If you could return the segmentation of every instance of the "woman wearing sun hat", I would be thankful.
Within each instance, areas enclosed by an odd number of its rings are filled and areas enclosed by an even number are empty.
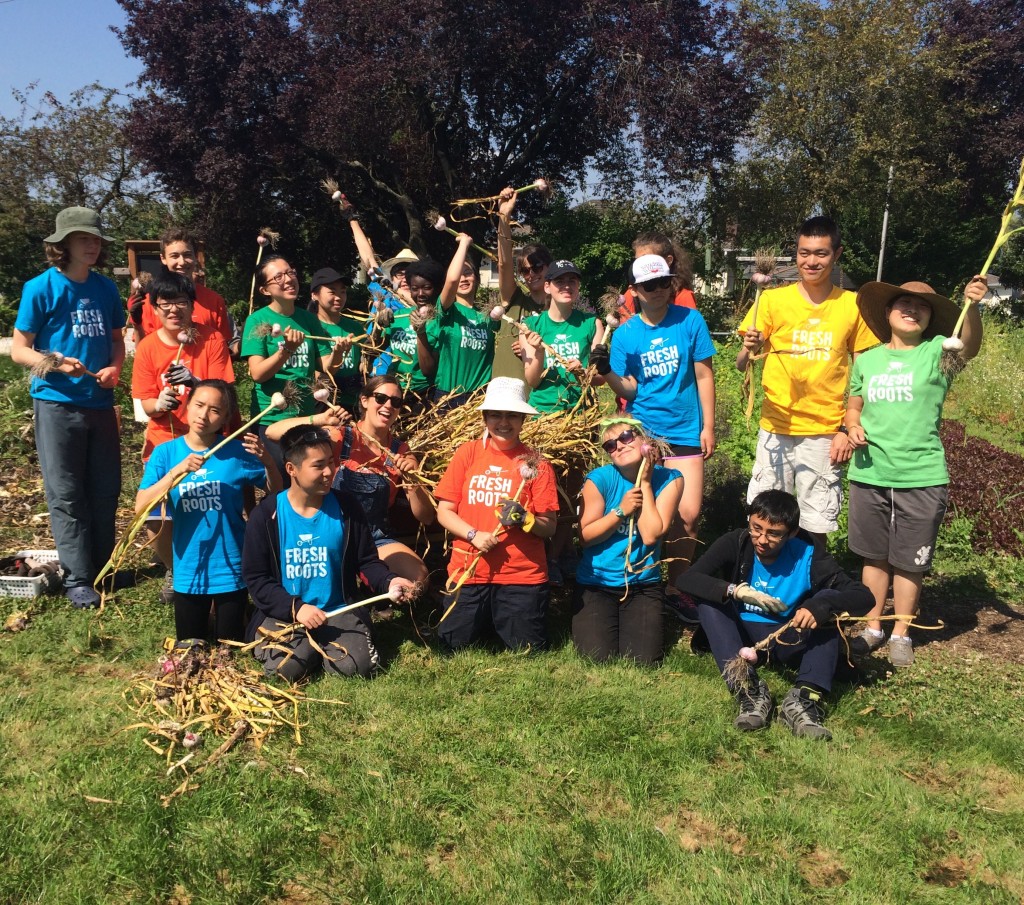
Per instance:
[[[449,567],[449,589],[462,582],[462,586],[446,595],[444,607],[447,614],[438,630],[440,638],[454,650],[478,641],[488,626],[492,626],[507,648],[539,650],[546,646],[545,619],[548,595],[544,539],[554,535],[559,505],[554,473],[549,463],[519,439],[526,417],[538,413],[527,401],[524,381],[503,377],[491,379],[482,405],[484,428],[482,439],[467,441],[457,449],[434,494],[438,504],[437,521],[454,537]]]
[[[875,606],[868,616],[874,619],[851,644],[851,653],[863,657],[884,643],[880,617],[892,581],[895,614],[909,619],[894,623],[889,645],[889,658],[895,667],[911,666],[914,656],[909,631],[911,617],[918,612],[922,580],[931,565],[936,537],[946,509],[948,474],[939,429],[943,404],[950,385],[949,367],[943,367],[943,340],[953,332],[958,316],[957,306],[921,281],[895,285],[870,281],[859,290],[857,302],[862,318],[882,344],[861,354],[854,363],[844,427],[854,448],[848,475],[850,480],[848,545],[851,551],[865,558],[861,579],[875,597]],[[965,361],[977,355],[982,340],[982,326],[976,303],[988,292],[985,278],[975,276],[965,291],[967,315],[959,350],[945,352]]]
[[[124,360],[124,309],[115,283],[91,269],[105,264],[107,242],[98,212],[82,207],[70,207],[57,214],[55,232],[43,240],[50,268],[25,284],[15,326],[11,351],[12,361],[46,374],[33,377],[31,388],[34,408],[35,437],[53,535],[64,573],[67,596],[75,608],[97,607],[100,597],[90,585],[111,554],[115,538],[115,516],[121,481],[119,437],[113,394]]]

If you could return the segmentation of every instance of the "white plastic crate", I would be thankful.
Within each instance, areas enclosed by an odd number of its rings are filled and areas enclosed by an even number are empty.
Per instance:
[[[50,576],[42,575],[32,577],[0,576],[0,597],[27,598],[33,598],[45,594]],[[21,550],[14,555],[18,558],[32,558],[44,562],[58,562],[58,555],[56,551],[46,550]]]

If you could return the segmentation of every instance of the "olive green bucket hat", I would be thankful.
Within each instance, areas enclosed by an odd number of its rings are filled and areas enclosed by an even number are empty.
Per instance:
[[[100,215],[94,210],[83,207],[71,207],[58,212],[56,219],[56,228],[53,234],[45,238],[46,243],[55,244],[61,242],[70,234],[76,232],[84,232],[98,237],[104,241],[111,242],[112,238],[103,234]]]

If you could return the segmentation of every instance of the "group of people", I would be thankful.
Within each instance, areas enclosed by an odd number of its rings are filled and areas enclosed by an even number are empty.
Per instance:
[[[718,539],[695,559],[706,460],[715,450],[714,342],[692,296],[685,253],[662,234],[640,235],[618,311],[604,321],[580,304],[581,271],[537,244],[513,258],[510,223],[517,195],[506,189],[497,214],[501,305],[481,312],[475,303],[479,280],[469,235],[460,233],[448,268],[404,250],[380,266],[349,204],[342,204],[376,303],[365,315],[347,310],[348,280],[331,267],[314,273],[308,309],[299,305],[299,273],[279,254],[262,259],[253,282],[267,303],[245,320],[239,340],[223,299],[195,282],[196,242],[181,229],[161,238],[162,271],[129,304],[138,336],[131,392],[147,425],[137,511],[152,508],[153,548],[168,568],[166,589],[180,640],[206,637],[212,611],[215,637],[253,640],[266,671],[296,681],[319,669],[367,677],[379,666],[363,585],[393,600],[412,600],[429,580],[423,560],[390,526],[399,501],[422,526],[437,522],[452,540],[437,635],[454,651],[493,633],[510,649],[544,649],[548,592],[575,571],[572,639],[581,653],[598,661],[620,656],[651,665],[662,658],[665,608],[699,626],[739,706],[738,729],[768,726],[776,705],[756,668],[770,657],[795,664],[797,679],[778,716],[797,735],[827,739],[822,710],[842,652],[839,613],[870,618],[850,646],[863,657],[884,643],[881,618],[891,583],[896,615],[888,645],[892,664],[907,667],[914,659],[909,634],[944,511],[948,478],[937,425],[950,379],[942,355],[970,358],[980,347],[983,278],[968,283],[963,338],[943,353],[958,307],[923,284],[869,283],[856,295],[832,284],[841,249],[838,227],[826,217],[809,218],[796,235],[798,283],[766,291],[741,324],[737,369],[763,358],[764,399],[746,525]],[[54,536],[72,606],[97,605],[93,580],[112,552],[121,452],[112,396],[124,359],[125,311],[114,283],[99,273],[108,240],[95,211],[72,207],[61,212],[44,248],[52,267],[25,285],[14,333],[13,360],[32,368],[36,441]],[[592,387],[604,383],[618,396],[618,407],[598,429],[609,464],[558,481],[550,463],[521,439],[528,417],[599,403]],[[418,477],[419,463],[395,425],[403,408],[433,406],[439,414],[485,387],[479,437],[458,446],[434,489]],[[846,575],[824,548],[842,507],[842,464],[850,462],[849,546],[865,560],[860,582]],[[232,347],[248,362],[257,432],[222,445],[222,435],[242,423],[233,387]],[[745,670],[731,668],[742,648]]]

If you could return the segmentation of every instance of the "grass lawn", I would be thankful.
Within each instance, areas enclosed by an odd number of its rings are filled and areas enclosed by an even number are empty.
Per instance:
[[[735,708],[709,656],[690,653],[688,631],[670,630],[670,650],[660,669],[590,664],[576,656],[567,638],[569,600],[556,595],[551,617],[552,651],[532,657],[480,650],[449,657],[418,639],[408,616],[377,626],[388,669],[374,681],[323,679],[306,688],[309,696],[346,702],[305,704],[302,746],[280,731],[258,752],[243,744],[197,779],[197,789],[161,805],[183,778],[144,744],[123,694],[134,676],[154,670],[163,638],[173,631],[170,609],[156,602],[161,577],[152,574],[101,613],[74,613],[60,597],[37,600],[27,630],[0,636],[0,903],[524,903],[1023,902],[1024,898],[1024,615],[1021,561],[971,550],[969,522],[944,529],[935,571],[926,587],[926,614],[948,622],[942,633],[922,634],[914,668],[889,676],[884,658],[875,657],[856,686],[842,685],[833,696],[828,723],[836,738],[825,744],[796,739],[779,724],[752,736],[732,729]],[[24,391],[12,382],[0,389],[2,550],[43,540],[47,528],[28,449],[19,442]],[[719,367],[722,405],[734,427],[724,446],[739,460],[747,443],[728,349]],[[788,689],[790,676],[768,670],[765,675],[778,699]],[[733,487],[736,475],[723,464],[718,486]],[[5,598],[0,617],[18,606]]]

